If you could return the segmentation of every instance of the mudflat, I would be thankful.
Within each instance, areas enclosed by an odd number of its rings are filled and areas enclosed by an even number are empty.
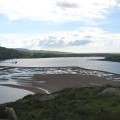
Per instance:
[[[12,87],[23,89],[31,91],[35,93],[41,92],[42,93],[44,92],[48,94],[67,88],[73,88],[84,87],[97,86],[101,86],[109,84],[109,85],[116,86],[120,86],[120,82],[118,81],[108,80],[102,77],[100,77],[92,75],[88,75],[72,74],[36,74],[38,75],[34,75],[31,79],[32,80],[25,80],[27,81],[21,80],[19,80],[19,84],[21,85],[5,84],[0,84],[2,85]]]

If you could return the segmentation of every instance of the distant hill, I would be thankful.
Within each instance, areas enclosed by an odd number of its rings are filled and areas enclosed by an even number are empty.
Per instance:
[[[30,51],[28,49],[20,48],[15,48],[15,50],[22,51]]]
[[[120,54],[116,55],[113,55],[105,58],[106,61],[111,61],[120,62]]]
[[[38,50],[31,50],[20,48],[16,48],[14,49],[10,48],[0,47],[0,59],[6,59],[21,58],[43,58],[58,57],[95,57],[99,56],[108,58],[111,56],[115,57],[113,56],[117,54],[103,53],[76,53],[62,52],[54,51]],[[118,62],[118,57],[117,60]],[[119,55],[120,57],[120,54]]]
[[[6,59],[17,58],[22,57],[22,54],[18,51],[13,49],[3,48],[5,47],[0,47],[0,59]]]
[[[19,48],[14,49],[10,48],[0,47],[0,59],[6,59],[21,58],[41,58],[56,57],[61,57],[70,56],[71,54],[72,53],[59,52],[55,51],[51,51],[37,50],[31,50]]]

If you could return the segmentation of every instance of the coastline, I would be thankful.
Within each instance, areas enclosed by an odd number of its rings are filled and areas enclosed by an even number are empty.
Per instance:
[[[15,88],[22,89],[30,91],[34,93],[44,93],[48,94],[53,93],[59,91],[63,89],[70,88],[75,88],[88,87],[99,86],[103,86],[107,85],[118,86],[116,87],[120,86],[120,82],[118,81],[107,80],[107,79],[100,77],[88,75],[71,74],[49,74],[45,75],[37,75],[33,76],[32,80],[29,81],[29,84],[25,83],[24,84],[24,85],[5,84],[0,84],[3,86],[11,87]],[[42,84],[41,81],[44,81]]]
[[[19,72],[14,75],[16,69],[16,68],[7,69],[9,69],[9,73],[13,73],[13,76],[12,76],[9,78],[11,82],[9,82],[9,80],[2,83],[1,81],[0,85],[3,86],[15,88],[21,89],[33,92],[34,93],[44,93],[49,94],[68,88],[79,88],[86,87],[103,86],[107,85],[116,86],[120,86],[120,74],[116,74],[108,72],[90,69],[83,68],[74,66],[68,66],[66,67],[47,67],[35,68],[17,68],[17,72]],[[23,72],[22,74],[18,74],[22,72]],[[24,73],[24,71],[28,71],[26,72]],[[33,73],[30,72],[33,71]]]
[[[0,86],[3,86],[15,88],[22,89],[33,92],[34,93],[39,93],[37,92],[41,93],[45,93],[43,91],[39,89],[34,87],[35,88],[28,86],[24,86],[11,84],[0,84]]]

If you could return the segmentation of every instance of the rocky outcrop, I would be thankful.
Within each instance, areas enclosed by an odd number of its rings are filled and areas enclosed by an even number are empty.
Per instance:
[[[5,108],[0,109],[0,120],[17,120],[17,117],[15,112],[13,108],[7,107]]]
[[[108,96],[120,96],[120,89],[119,88],[115,88],[111,87],[109,88],[107,88],[103,90],[103,91],[99,93],[99,95]]]

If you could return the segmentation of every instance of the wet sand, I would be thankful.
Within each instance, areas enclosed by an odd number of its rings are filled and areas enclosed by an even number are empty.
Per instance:
[[[21,85],[6,84],[2,84],[0,85],[11,87],[22,89],[28,90],[33,92],[36,93],[40,92],[41,93],[45,93],[49,94],[53,92],[54,92],[67,88],[73,88],[84,87],[97,86],[95,85],[99,86],[103,86],[109,84],[113,86],[120,86],[120,82],[118,81],[116,81],[108,80],[102,77],[99,77],[91,75],[87,75],[73,74],[46,74],[42,75],[40,74],[36,74],[38,75],[34,75],[29,82],[23,80],[24,82],[23,84],[21,79],[21,81],[19,81],[19,84]]]
[[[98,85],[96,86],[101,86],[109,84],[115,86],[120,86],[120,82],[116,81],[107,80],[104,78],[95,76],[87,75],[71,74],[55,74],[57,75],[51,74],[53,75],[49,74],[51,75],[38,75],[34,76],[34,80],[35,79],[39,81],[41,80],[46,82],[42,84],[40,84],[36,83],[38,84],[33,83],[33,86],[38,86],[39,88],[39,86],[49,90],[51,92],[53,92],[61,90],[67,88],[82,87],[88,87]]]
[[[15,88],[22,89],[30,91],[34,93],[39,93],[37,92],[42,93],[43,93],[45,92],[41,90],[40,92],[40,89],[36,88],[31,86],[32,87],[28,86],[24,86],[11,84],[0,84],[2,86],[10,87]]]

